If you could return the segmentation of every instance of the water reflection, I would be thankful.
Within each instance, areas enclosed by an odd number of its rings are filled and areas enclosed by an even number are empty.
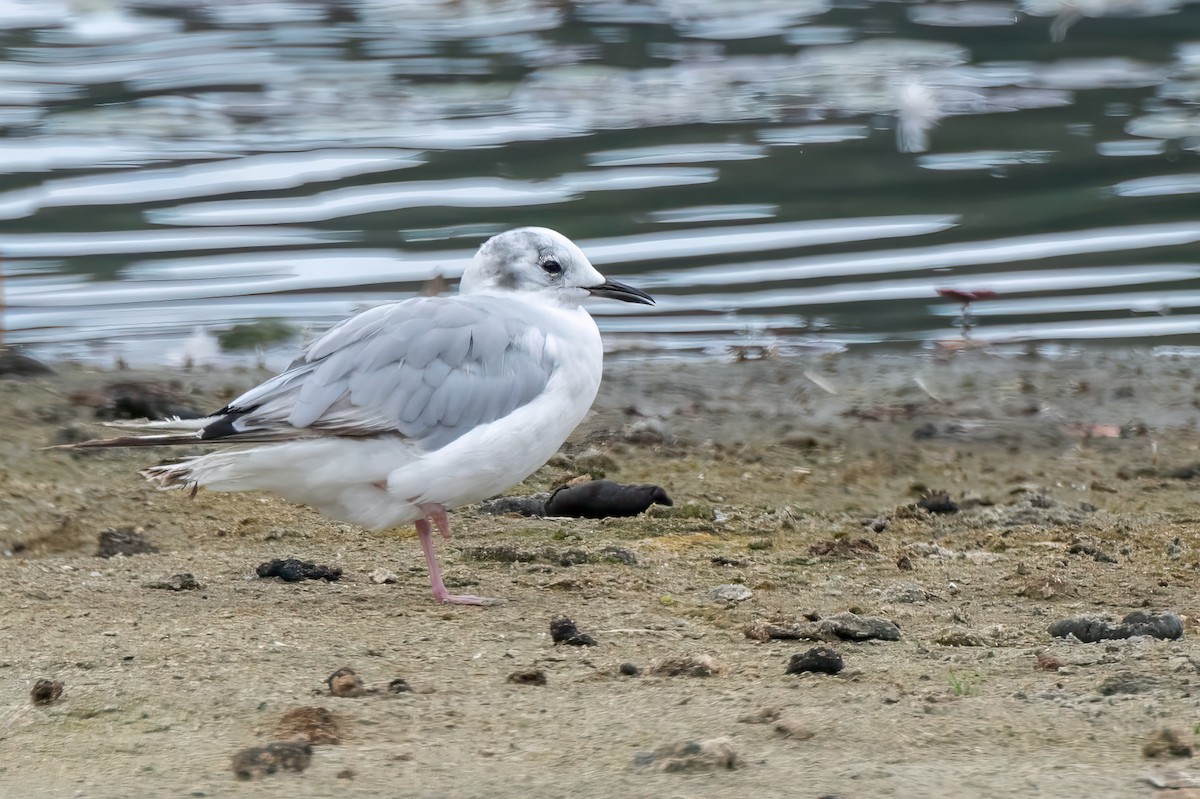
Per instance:
[[[360,306],[412,292],[434,275],[456,276],[484,236],[520,223],[555,226],[582,243],[597,264],[656,290],[656,309],[597,307],[613,347],[720,354],[747,337],[799,349],[945,337],[952,308],[935,300],[937,287],[989,288],[1005,295],[979,308],[988,340],[1196,335],[1194,319],[1178,315],[1200,297],[1194,196],[1200,188],[1200,6],[1180,0],[1036,0],[834,4],[825,0],[492,0],[470,3],[411,0],[214,0],[198,6],[162,0],[99,0],[85,4],[0,0],[0,237],[11,340],[57,345],[105,340],[133,355],[164,351],[156,339],[207,342],[197,330],[272,315],[322,326]]]

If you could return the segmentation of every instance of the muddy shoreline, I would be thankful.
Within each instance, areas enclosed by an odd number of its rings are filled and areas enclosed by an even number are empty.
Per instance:
[[[430,601],[419,547],[411,530],[372,535],[266,496],[153,491],[135,473],[169,454],[164,451],[73,453],[38,448],[100,433],[96,415],[212,409],[265,375],[250,371],[101,372],[64,363],[56,376],[0,380],[0,590],[6,611],[0,621],[0,796],[612,796],[1050,796],[1194,796],[1186,790],[1155,790],[1143,779],[1170,767],[1200,777],[1188,758],[1149,758],[1141,751],[1158,729],[1173,728],[1191,745],[1198,703],[1196,646],[1200,437],[1196,363],[1139,350],[1094,350],[1051,359],[969,351],[940,357],[874,352],[728,363],[620,362],[610,364],[595,410],[554,460],[511,494],[542,492],[580,475],[663,485],[676,503],[629,519],[563,520],[456,512],[456,539],[441,548],[448,583],[509,601],[488,609],[440,608]],[[841,674],[784,675],[788,660],[815,642],[748,638],[746,628],[846,612],[893,620],[900,640],[831,643],[846,662]],[[314,746],[308,769],[239,782],[230,765],[237,750],[274,741],[282,714],[302,705],[326,708],[342,725],[341,743]],[[1140,637],[1087,644],[1049,637],[1051,622],[1080,614],[1124,615],[1134,610],[1180,614],[1185,634],[1178,641]],[[652,757],[658,747],[725,738],[738,767],[700,763],[694,771],[666,771]],[[254,575],[259,562],[290,556],[343,569],[338,581],[287,583]],[[324,680],[339,667],[352,667],[371,690],[403,677],[414,691],[332,697]],[[94,555],[103,530],[135,528],[158,552],[103,559]],[[562,613],[598,640],[595,647],[554,646],[548,622]],[[665,660],[709,658],[709,676],[653,673]],[[41,677],[64,683],[62,699],[34,706],[29,692]],[[742,720],[773,706],[792,732]],[[193,574],[200,589],[156,588],[180,572]],[[546,685],[508,683],[521,670],[541,671]],[[713,599],[714,588],[748,588],[749,599]],[[917,505],[942,495],[958,512],[933,512]]]

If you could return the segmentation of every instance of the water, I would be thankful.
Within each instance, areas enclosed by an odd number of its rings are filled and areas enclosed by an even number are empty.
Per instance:
[[[957,341],[960,307],[937,289],[997,292],[972,306],[974,340],[995,343],[1137,340],[1189,347],[1200,341],[1200,5],[1182,0],[1090,0],[1071,7],[1057,0],[920,3],[814,0],[624,0],[427,2],[414,0],[131,2],[0,0],[0,232],[7,339],[48,355],[161,362],[219,357],[209,334],[261,318],[280,318],[317,331],[366,304],[411,295],[437,274],[455,278],[484,236],[522,223],[555,227],[578,241],[604,272],[653,292],[656,308],[595,304],[610,349],[723,357],[732,352],[823,350],[878,343]]]

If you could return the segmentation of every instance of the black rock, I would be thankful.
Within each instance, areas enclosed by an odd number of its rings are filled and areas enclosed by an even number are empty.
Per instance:
[[[1151,615],[1141,611],[1135,611],[1125,616],[1118,625],[1106,619],[1085,616],[1070,618],[1054,622],[1047,628],[1052,637],[1065,637],[1073,635],[1082,642],[1092,643],[1104,640],[1129,638],[1135,636],[1147,635],[1156,638],[1170,640],[1181,638],[1184,634],[1183,623],[1179,615],[1169,612]]]
[[[413,690],[409,683],[403,678],[397,678],[388,683],[387,689],[389,693],[406,693],[413,692]]]
[[[572,620],[564,616],[557,616],[550,621],[550,631],[554,645],[562,643],[575,646],[594,646],[598,643],[593,637],[580,631]]]
[[[935,438],[939,435],[938,427],[931,422],[927,422],[913,430],[912,437],[915,440],[927,440]]]
[[[545,503],[546,516],[557,516],[583,518],[625,517],[638,515],[654,504],[672,506],[673,502],[662,487],[654,485],[625,485],[606,480],[594,480],[577,486],[561,488],[555,491]]]
[[[790,659],[786,670],[786,674],[799,674],[807,672],[814,672],[830,674],[838,674],[844,667],[844,661],[840,654],[832,648],[819,646],[810,649],[803,653],[793,655]]]
[[[337,581],[342,575],[342,569],[338,567],[332,567],[314,564],[296,559],[277,559],[260,564],[255,571],[260,578],[278,577],[288,582],[323,579],[327,581]]]
[[[632,677],[641,676],[642,672],[641,668],[631,662],[624,662],[619,665],[618,670],[619,674]]]

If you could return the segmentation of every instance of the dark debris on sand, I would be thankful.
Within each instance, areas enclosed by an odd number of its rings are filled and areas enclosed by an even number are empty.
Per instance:
[[[312,752],[311,744],[306,741],[277,741],[263,746],[246,748],[235,754],[232,765],[236,778],[243,780],[252,780],[281,770],[288,771],[302,772],[310,765]]]
[[[261,578],[277,577],[286,582],[294,582],[306,580],[318,580],[335,581],[341,578],[343,573],[341,568],[321,565],[295,559],[277,559],[262,563],[256,568],[257,575]]]
[[[507,677],[507,682],[520,685],[537,686],[545,686],[547,683],[547,676],[543,670],[531,668],[514,672]]]
[[[579,630],[574,621],[564,616],[557,616],[550,621],[550,631],[554,645],[563,644],[575,646],[594,646],[598,643],[592,636]]]
[[[786,674],[799,674],[809,672],[836,674],[843,670],[844,664],[842,656],[835,650],[829,647],[813,647],[805,652],[792,655],[786,669]]]
[[[39,679],[34,685],[31,691],[31,700],[36,705],[47,705],[58,701],[63,696],[64,686],[63,682],[46,679]]]

